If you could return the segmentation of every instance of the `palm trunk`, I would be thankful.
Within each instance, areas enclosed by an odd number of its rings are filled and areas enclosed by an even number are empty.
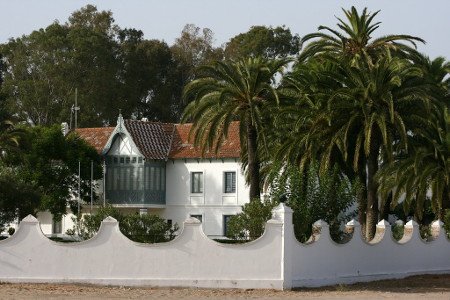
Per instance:
[[[377,183],[374,177],[378,169],[378,152],[373,150],[372,150],[368,158],[367,163],[367,196],[366,219],[366,231],[365,236],[367,241],[372,240],[375,235],[376,229],[376,225],[378,221],[378,208],[377,187]]]
[[[450,208],[450,189],[448,185],[447,184],[444,188],[443,192],[442,203],[442,207],[440,216],[439,216],[441,220],[444,220],[445,215],[447,210],[449,210]]]
[[[257,149],[257,131],[254,125],[248,123],[247,128],[247,134],[248,168],[250,188],[249,196],[251,201],[255,199],[259,199],[260,197],[260,164]]]

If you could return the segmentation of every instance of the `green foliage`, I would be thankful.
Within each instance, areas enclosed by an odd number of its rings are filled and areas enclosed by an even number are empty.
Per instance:
[[[450,209],[448,210],[446,210],[445,213],[444,217],[442,221],[444,224],[444,228],[448,238],[450,238]]]
[[[299,241],[304,242],[308,240],[312,233],[312,225],[315,221],[322,220],[326,221],[330,226],[330,233],[335,241],[340,242],[343,237],[343,233],[340,229],[341,225],[349,221],[354,217],[354,213],[348,210],[356,203],[356,197],[359,188],[357,184],[353,184],[335,167],[331,170],[324,173],[320,173],[317,164],[311,164],[306,170],[300,171],[297,167],[289,166],[285,167],[281,172],[279,168],[273,168],[276,170],[270,179],[271,183],[271,197],[278,200],[283,194],[287,194],[288,200],[288,205],[292,208],[294,212],[293,216],[294,230],[296,236]]]
[[[12,39],[7,43],[0,46],[0,55],[2,59],[3,91],[7,98],[7,108],[23,120],[35,125],[48,125],[69,121],[76,87],[78,91],[78,103],[81,108],[77,125],[86,127],[114,123],[120,108],[125,116],[141,117],[145,116],[152,120],[171,121],[178,121],[181,113],[181,94],[182,86],[186,81],[180,80],[182,76],[177,66],[179,60],[164,41],[144,40],[142,32],[134,29],[122,29],[117,26],[110,11],[98,11],[95,6],[88,5],[71,14],[67,23],[61,24],[57,22],[18,38]],[[196,67],[190,66],[192,70]]]
[[[94,165],[94,180],[102,178],[102,172],[101,159],[95,149],[74,134],[64,137],[59,126],[47,127],[36,126],[22,129],[22,137],[19,151],[9,155],[0,169],[0,173],[3,177],[5,183],[0,185],[0,193],[4,195],[0,200],[4,202],[0,206],[4,211],[5,219],[12,221],[16,216],[20,219],[29,214],[34,214],[38,210],[49,210],[57,219],[67,212],[65,211],[72,198],[71,190],[77,197],[78,185],[78,162],[81,161],[81,200],[90,200],[90,166],[92,161]]]
[[[204,66],[200,70],[202,76],[186,85],[183,93],[185,101],[191,101],[185,109],[182,120],[183,122],[190,121],[194,123],[190,133],[194,138],[195,145],[202,147],[203,152],[208,151],[217,152],[228,135],[231,124],[235,121],[239,121],[239,134],[242,148],[241,156],[247,164],[248,178],[250,185],[250,199],[259,198],[260,194],[259,180],[260,164],[258,153],[258,144],[262,144],[265,140],[262,133],[264,128],[264,116],[267,112],[266,108],[277,104],[279,100],[278,94],[273,82],[276,75],[282,73],[289,60],[285,59],[275,60],[269,60],[258,57],[237,61],[217,62]]]
[[[226,59],[238,59],[248,57],[258,57],[258,56],[272,59],[284,57],[294,56],[300,51],[300,39],[298,36],[291,33],[290,29],[283,26],[274,27],[256,26],[252,26],[248,32],[239,34],[231,39],[226,45],[224,50]]]
[[[4,230],[5,226],[13,222],[17,219],[21,219],[30,214],[35,214],[38,207],[39,207],[41,195],[35,188],[35,187],[16,174],[13,170],[0,166],[0,233]]]
[[[404,225],[402,224],[403,225],[396,223],[392,226],[392,234],[394,239],[398,241],[403,237],[404,233]]]
[[[155,215],[151,215],[147,214],[143,215],[135,214],[124,215],[117,209],[111,206],[105,206],[98,209],[95,214],[89,215],[83,215],[79,223],[74,217],[74,223],[76,224],[73,229],[67,231],[67,235],[76,235],[83,240],[91,238],[98,232],[101,223],[106,217],[110,216],[114,218],[118,221],[122,233],[130,239],[137,242],[148,243],[155,243],[168,241],[174,238],[176,232],[179,229],[176,223],[173,227],[163,219]]]
[[[244,205],[241,213],[231,217],[227,225],[227,231],[226,235],[229,239],[244,241],[253,240],[261,236],[264,232],[265,224],[271,217],[271,211],[277,204],[277,202],[266,199],[262,201],[258,199],[256,199]]]

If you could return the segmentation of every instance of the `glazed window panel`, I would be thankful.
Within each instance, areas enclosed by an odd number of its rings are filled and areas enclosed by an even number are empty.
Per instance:
[[[224,172],[224,192],[227,193],[235,193],[236,191],[236,172]]]
[[[203,193],[203,172],[192,172],[191,175],[191,193]]]

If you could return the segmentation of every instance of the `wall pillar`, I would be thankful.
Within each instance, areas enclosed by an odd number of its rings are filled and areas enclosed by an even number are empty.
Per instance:
[[[279,205],[272,210],[272,219],[277,221],[283,223],[282,229],[281,260],[281,270],[281,275],[283,282],[283,290],[289,290],[292,288],[293,268],[293,251],[295,239],[292,219],[293,210],[284,203],[280,203]]]

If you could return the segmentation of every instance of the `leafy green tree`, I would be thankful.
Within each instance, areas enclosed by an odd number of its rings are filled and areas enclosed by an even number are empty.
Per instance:
[[[80,196],[82,200],[90,200],[90,170],[91,160],[94,164],[94,179],[98,179],[102,177],[101,159],[96,150],[74,134],[64,137],[59,126],[51,127],[33,127],[24,129],[24,136],[20,145],[21,151],[10,157],[5,162],[5,168],[9,169],[21,181],[31,186],[34,191],[39,194],[39,200],[34,208],[36,210],[48,210],[57,218],[66,213],[67,205],[74,201],[72,191],[77,197],[78,183],[78,163],[81,162],[81,194]]]
[[[298,36],[291,33],[290,29],[283,26],[274,27],[258,26],[252,26],[249,31],[240,34],[230,39],[230,41],[226,44],[224,52],[226,58],[238,60],[248,57],[257,57],[257,56],[274,59],[284,57],[291,57],[297,55],[300,49],[300,39]]]
[[[167,122],[179,122],[179,111],[178,107],[181,102],[180,88],[176,79],[176,66],[171,50],[168,45],[164,42],[156,40],[143,40],[143,34],[140,30],[130,29],[125,29],[118,32],[122,66],[120,74],[121,82],[119,93],[122,111],[126,115],[131,115],[138,118],[146,117],[151,120],[155,120]]]
[[[39,207],[40,194],[33,186],[26,182],[11,171],[3,166],[0,166],[0,233],[4,230],[7,225],[18,219],[20,220],[29,214],[36,214],[36,208]]]
[[[182,121],[193,121],[192,129],[195,145],[202,146],[204,151],[209,150],[217,152],[224,140],[228,135],[229,127],[233,121],[239,121],[239,132],[242,148],[241,155],[246,157],[248,164],[247,168],[250,185],[250,199],[257,199],[260,195],[260,160],[258,154],[258,143],[263,142],[263,136],[260,134],[264,126],[263,121],[264,110],[269,104],[278,102],[278,94],[273,84],[274,77],[282,71],[288,60],[284,59],[271,61],[261,58],[251,58],[237,62],[218,62],[199,68],[202,76],[188,84],[184,91],[184,99],[193,101],[186,107]]]

